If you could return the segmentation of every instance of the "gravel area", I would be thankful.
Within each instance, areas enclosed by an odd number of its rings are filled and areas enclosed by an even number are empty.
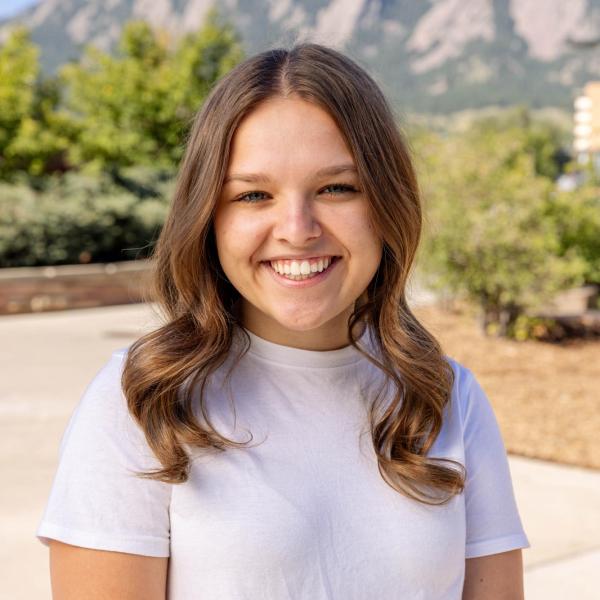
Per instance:
[[[467,309],[450,312],[434,306],[424,306],[413,309],[416,315],[441,343],[445,353],[473,371],[492,403],[509,453],[571,465],[600,469],[600,341],[571,341],[560,345],[533,341],[519,342],[483,336],[473,313]]]

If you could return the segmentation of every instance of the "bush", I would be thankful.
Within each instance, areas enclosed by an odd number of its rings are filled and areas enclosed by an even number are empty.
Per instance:
[[[163,32],[152,29],[148,23],[141,21],[128,22],[123,29],[117,53],[111,55],[90,46],[79,63],[67,64],[61,71],[61,83],[64,87],[62,113],[74,129],[74,143],[69,147],[68,160],[73,165],[93,164],[103,169],[119,168],[140,164],[173,167],[179,162],[183,152],[183,141],[188,132],[192,119],[214,83],[244,58],[239,35],[215,10],[211,10],[197,32],[184,36],[173,43]]]
[[[115,261],[147,257],[159,233],[167,211],[166,191],[170,185],[165,179],[162,183],[164,194],[147,184],[145,189],[153,191],[141,197],[118,185],[107,175],[96,177],[69,174],[63,177],[46,180],[40,191],[22,184],[13,186],[0,185],[0,267],[34,266]]]
[[[590,184],[573,191],[558,193],[548,209],[548,216],[552,218],[559,233],[560,243],[559,255],[563,256],[575,252],[586,264],[583,276],[586,284],[600,284],[600,188]]]
[[[493,330],[499,335],[514,336],[516,320],[528,309],[537,308],[559,290],[583,283],[590,268],[586,258],[576,245],[577,232],[567,240],[569,227],[559,205],[552,180],[540,173],[535,149],[531,149],[527,131],[519,128],[493,129],[487,121],[483,126],[475,125],[468,133],[446,139],[429,135],[422,150],[424,160],[421,165],[427,210],[427,230],[419,259],[431,286],[465,296],[479,305],[482,311],[482,326],[487,333]]]
[[[142,164],[172,168],[179,162],[192,119],[214,83],[244,57],[239,36],[232,26],[212,8],[199,30],[172,41],[163,30],[155,30],[142,20],[125,23],[116,52],[111,54],[89,46],[78,61],[64,65],[57,76],[49,77],[40,72],[39,48],[33,43],[27,30],[21,27],[7,32],[6,39],[0,42],[0,179],[13,183],[20,172],[36,177],[90,166],[104,170]]]
[[[174,172],[183,153],[184,142],[194,116],[213,85],[244,57],[240,39],[231,25],[212,9],[198,31],[173,40],[141,21],[125,24],[117,51],[114,55],[90,47],[79,61],[66,65],[58,77],[48,79],[40,73],[37,49],[24,28],[16,29],[0,46],[0,180],[5,181],[0,186],[0,267],[35,266],[87,262],[114,261],[147,256],[162,226],[173,187]]]

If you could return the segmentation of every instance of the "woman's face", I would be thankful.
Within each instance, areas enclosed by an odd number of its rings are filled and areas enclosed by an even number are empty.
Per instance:
[[[369,219],[368,200],[361,190],[353,159],[341,133],[329,114],[314,104],[297,98],[273,98],[262,103],[242,120],[234,135],[226,180],[216,208],[214,226],[218,255],[223,271],[242,297],[242,322],[247,329],[264,339],[285,345],[314,350],[334,349],[348,345],[347,320],[356,302],[374,276],[381,259],[382,245]]]

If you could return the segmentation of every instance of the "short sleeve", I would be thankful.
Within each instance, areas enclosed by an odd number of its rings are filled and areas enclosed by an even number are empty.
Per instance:
[[[465,465],[467,473],[465,486],[466,528],[466,559],[499,553],[520,548],[526,548],[530,546],[522,525],[515,499],[507,455],[499,427],[491,405],[485,393],[476,379],[468,369],[461,367],[462,372],[459,383],[465,457]]]
[[[142,430],[130,415],[121,386],[121,377],[126,351],[117,351],[88,386],[71,417],[61,440],[58,465],[44,513],[35,535],[46,546],[50,538],[77,546],[158,557],[169,557],[170,539],[169,505],[172,485],[162,482],[136,477],[135,472],[156,469],[160,464],[147,444]]]

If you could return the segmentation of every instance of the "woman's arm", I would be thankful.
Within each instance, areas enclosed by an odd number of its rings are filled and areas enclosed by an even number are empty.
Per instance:
[[[122,600],[166,600],[166,591],[168,557],[152,557],[118,552],[97,550],[75,546],[52,540],[50,540],[50,569],[53,600],[97,600],[111,598]]]
[[[466,559],[466,569],[462,600],[524,600],[523,580],[522,549],[517,549],[501,553],[474,558]]]

